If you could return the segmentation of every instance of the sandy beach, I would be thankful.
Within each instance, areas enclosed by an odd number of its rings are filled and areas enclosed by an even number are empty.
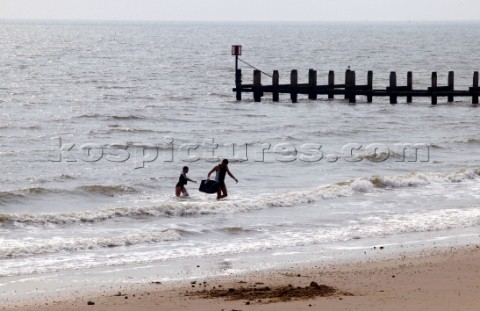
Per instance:
[[[462,248],[445,249],[432,252],[403,255],[393,260],[380,260],[342,264],[320,264],[305,266],[295,266],[287,269],[257,272],[252,274],[187,281],[171,284],[154,283],[137,285],[119,290],[103,291],[90,294],[77,293],[68,299],[56,300],[40,299],[34,302],[15,303],[15,305],[2,305],[1,310],[96,310],[114,311],[145,310],[338,310],[480,310],[480,245],[470,245]]]

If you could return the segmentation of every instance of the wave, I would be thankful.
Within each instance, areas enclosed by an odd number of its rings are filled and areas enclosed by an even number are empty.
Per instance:
[[[132,86],[123,86],[107,85],[99,85],[101,86],[96,86],[97,89],[106,89],[104,90],[112,89],[120,89],[118,90],[127,89],[135,89],[138,87]]]
[[[0,192],[0,205],[6,204],[24,198],[24,195],[20,194],[22,193],[4,192]],[[2,215],[0,215],[0,224],[2,221]]]
[[[272,247],[287,247],[292,245],[303,246],[328,242],[349,241],[353,240],[383,237],[409,233],[441,231],[463,228],[475,227],[480,225],[480,210],[479,206],[473,206],[463,209],[458,209],[454,208],[448,209],[404,213],[393,215],[387,214],[371,215],[367,215],[358,219],[352,220],[347,224],[336,226],[304,228],[301,235],[291,232],[286,232],[282,233],[273,240],[270,245]]]
[[[78,188],[79,190],[90,193],[106,195],[107,196],[115,196],[116,194],[133,193],[137,192],[138,191],[134,188],[129,186],[119,185],[89,185],[85,186],[82,186]]]
[[[103,133],[108,134],[119,133],[162,133],[164,132],[159,132],[155,130],[141,129],[137,129],[122,127],[112,127],[112,129],[106,130],[93,130],[89,132],[92,133]]]
[[[336,128],[334,129],[330,129],[312,130],[306,131],[305,134],[308,137],[315,137],[320,136],[318,137],[333,136],[348,137],[349,135],[358,133],[358,130],[353,128],[349,129],[350,128]]]
[[[438,144],[434,143],[430,143],[429,145],[428,143],[428,147],[435,149],[444,149],[446,148]]]
[[[41,129],[41,126],[39,125],[29,125],[27,126],[21,126],[20,129],[33,130]]]
[[[475,138],[467,138],[465,139],[455,140],[449,143],[464,144],[479,144],[480,142],[480,140]]]
[[[451,173],[411,173],[406,175],[389,177],[387,176],[374,176],[370,178],[371,183],[376,187],[385,188],[398,188],[413,187],[431,184],[434,183],[459,183],[468,180],[477,179],[480,175],[480,167],[475,169],[464,169]]]
[[[76,179],[75,177],[65,174],[61,174],[58,178],[58,179],[63,180],[72,180]]]
[[[251,241],[228,247],[223,244],[214,244],[202,249],[202,255],[213,255],[260,251],[266,249],[296,246],[306,246],[320,243],[361,239],[407,233],[441,231],[459,228],[466,228],[480,225],[480,209],[478,205],[465,209],[449,209],[408,213],[407,214],[366,216],[351,222],[347,225],[333,226],[308,227],[300,234],[293,231],[286,231],[271,237],[267,245],[263,240]],[[158,231],[116,236],[83,238],[66,238],[60,237],[53,239],[1,240],[0,249],[0,259],[9,259],[35,255],[48,254],[63,252],[77,252],[108,248],[125,247],[136,245],[157,243],[173,241],[179,241],[183,236],[191,234],[193,232],[179,229],[167,229]],[[219,233],[231,235],[240,235],[253,232],[258,230],[239,227],[226,227],[217,229]],[[182,258],[186,256],[198,256],[198,250],[193,251],[181,254],[169,254],[168,258]],[[193,234],[202,233],[194,231]]]
[[[0,192],[0,205],[15,202],[23,199],[27,199],[38,196],[43,195],[57,194],[62,195],[73,195],[94,194],[106,196],[113,196],[125,194],[129,194],[138,192],[136,188],[124,185],[86,185],[73,189],[75,190],[59,189],[52,189],[40,187],[36,187]],[[62,175],[58,178],[61,180],[68,180],[75,179],[74,177],[67,175]]]
[[[123,116],[113,115],[91,114],[85,114],[83,115],[77,116],[74,118],[91,119],[89,118],[95,119],[104,118],[114,120],[139,120],[144,119],[146,118],[142,116],[132,115],[127,115]]]
[[[115,120],[138,120],[145,119],[145,117],[141,116],[134,115],[130,115],[120,116],[114,115],[112,116],[108,116],[110,119]]]
[[[170,229],[160,231],[129,235],[93,238],[67,238],[59,237],[54,239],[48,240],[41,239],[2,241],[2,246],[0,250],[0,259],[8,259],[34,255],[64,252],[75,252],[103,248],[109,248],[136,245],[141,244],[156,243],[170,241],[175,241],[180,239],[181,235],[177,230]]]
[[[375,176],[321,186],[305,191],[294,191],[281,194],[266,194],[261,196],[245,197],[241,199],[232,199],[220,202],[207,200],[199,201],[194,200],[163,202],[156,205],[120,207],[69,213],[21,214],[0,214],[0,223],[24,223],[42,226],[48,224],[60,225],[80,223],[94,223],[117,218],[129,218],[138,219],[152,217],[193,217],[207,215],[245,212],[269,208],[286,207],[291,207],[301,204],[313,203],[322,200],[326,200],[357,195],[374,191],[382,191],[386,189],[416,187],[437,183],[457,183],[480,178],[480,168],[474,169],[465,169],[450,173],[421,173],[417,172],[398,176]],[[115,195],[116,193],[135,192],[134,188],[122,186],[83,186],[81,190],[104,195]]]
[[[232,98],[230,94],[226,93],[224,93],[210,92],[206,94],[209,96],[221,98],[230,99]]]
[[[474,138],[463,138],[458,139],[454,139],[439,141],[440,142],[430,144],[430,146],[434,147],[443,148],[444,145],[455,145],[459,144],[464,145],[475,145],[480,144],[480,139]]]
[[[17,201],[20,199],[27,198],[25,197],[44,194],[54,193],[59,191],[58,190],[50,189],[39,187],[34,187],[32,188],[28,188],[10,191],[6,191],[0,192],[0,205],[3,204],[9,203],[13,201]]]
[[[86,114],[84,115],[77,116],[74,118],[91,118],[95,119],[100,118],[105,116],[98,114]]]

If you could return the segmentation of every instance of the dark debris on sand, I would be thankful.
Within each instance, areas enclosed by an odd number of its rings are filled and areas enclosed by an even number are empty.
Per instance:
[[[352,296],[350,293],[341,292],[334,288],[326,285],[320,285],[315,282],[311,282],[309,286],[303,287],[295,287],[291,285],[274,287],[254,287],[256,286],[222,289],[215,289],[192,292],[188,292],[186,296],[197,296],[208,299],[215,298],[224,298],[228,300],[238,300],[261,301],[265,303],[283,301],[308,299],[318,297],[328,297],[336,294]]]

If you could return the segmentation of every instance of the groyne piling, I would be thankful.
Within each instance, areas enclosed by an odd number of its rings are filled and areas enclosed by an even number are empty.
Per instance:
[[[406,103],[412,103],[414,97],[431,97],[431,105],[437,105],[439,97],[446,98],[449,103],[454,102],[456,97],[472,97],[472,104],[478,104],[479,94],[479,78],[478,71],[474,71],[472,87],[465,90],[455,90],[455,74],[452,70],[448,74],[448,79],[445,86],[439,86],[437,72],[432,72],[431,79],[431,86],[425,89],[414,89],[413,84],[413,74],[411,71],[407,73],[407,81],[405,86],[398,85],[396,72],[390,72],[389,85],[385,88],[374,88],[373,83],[373,71],[367,71],[367,84],[357,84],[357,76],[354,70],[347,69],[345,72],[345,79],[344,84],[335,84],[335,71],[328,71],[327,84],[318,84],[318,71],[311,68],[308,72],[308,83],[299,83],[297,70],[292,70],[290,74],[290,84],[280,84],[280,75],[278,70],[273,71],[271,78],[271,84],[262,84],[262,72],[259,70],[253,70],[253,84],[242,84],[242,69],[236,69],[235,76],[235,87],[233,90],[236,94],[237,100],[242,100],[242,93],[253,93],[254,102],[261,102],[266,92],[272,94],[272,101],[278,102],[281,94],[288,94],[292,103],[298,102],[298,95],[305,95],[310,100],[316,100],[319,96],[326,95],[329,99],[333,99],[337,96],[342,96],[351,103],[355,103],[358,96],[365,96],[368,103],[373,102],[373,97],[388,97],[391,104],[398,104],[398,98],[406,98]]]

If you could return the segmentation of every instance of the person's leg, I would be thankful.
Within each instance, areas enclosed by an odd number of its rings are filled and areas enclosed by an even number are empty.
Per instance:
[[[227,191],[227,190],[226,186],[222,186],[224,187],[221,187],[221,190],[223,194],[219,197],[221,198],[224,198],[228,196]]]
[[[183,196],[188,197],[189,195],[186,189],[186,188],[183,187],[182,190]]]
[[[176,187],[175,191],[176,197],[179,197],[182,191],[182,188],[180,187]]]

